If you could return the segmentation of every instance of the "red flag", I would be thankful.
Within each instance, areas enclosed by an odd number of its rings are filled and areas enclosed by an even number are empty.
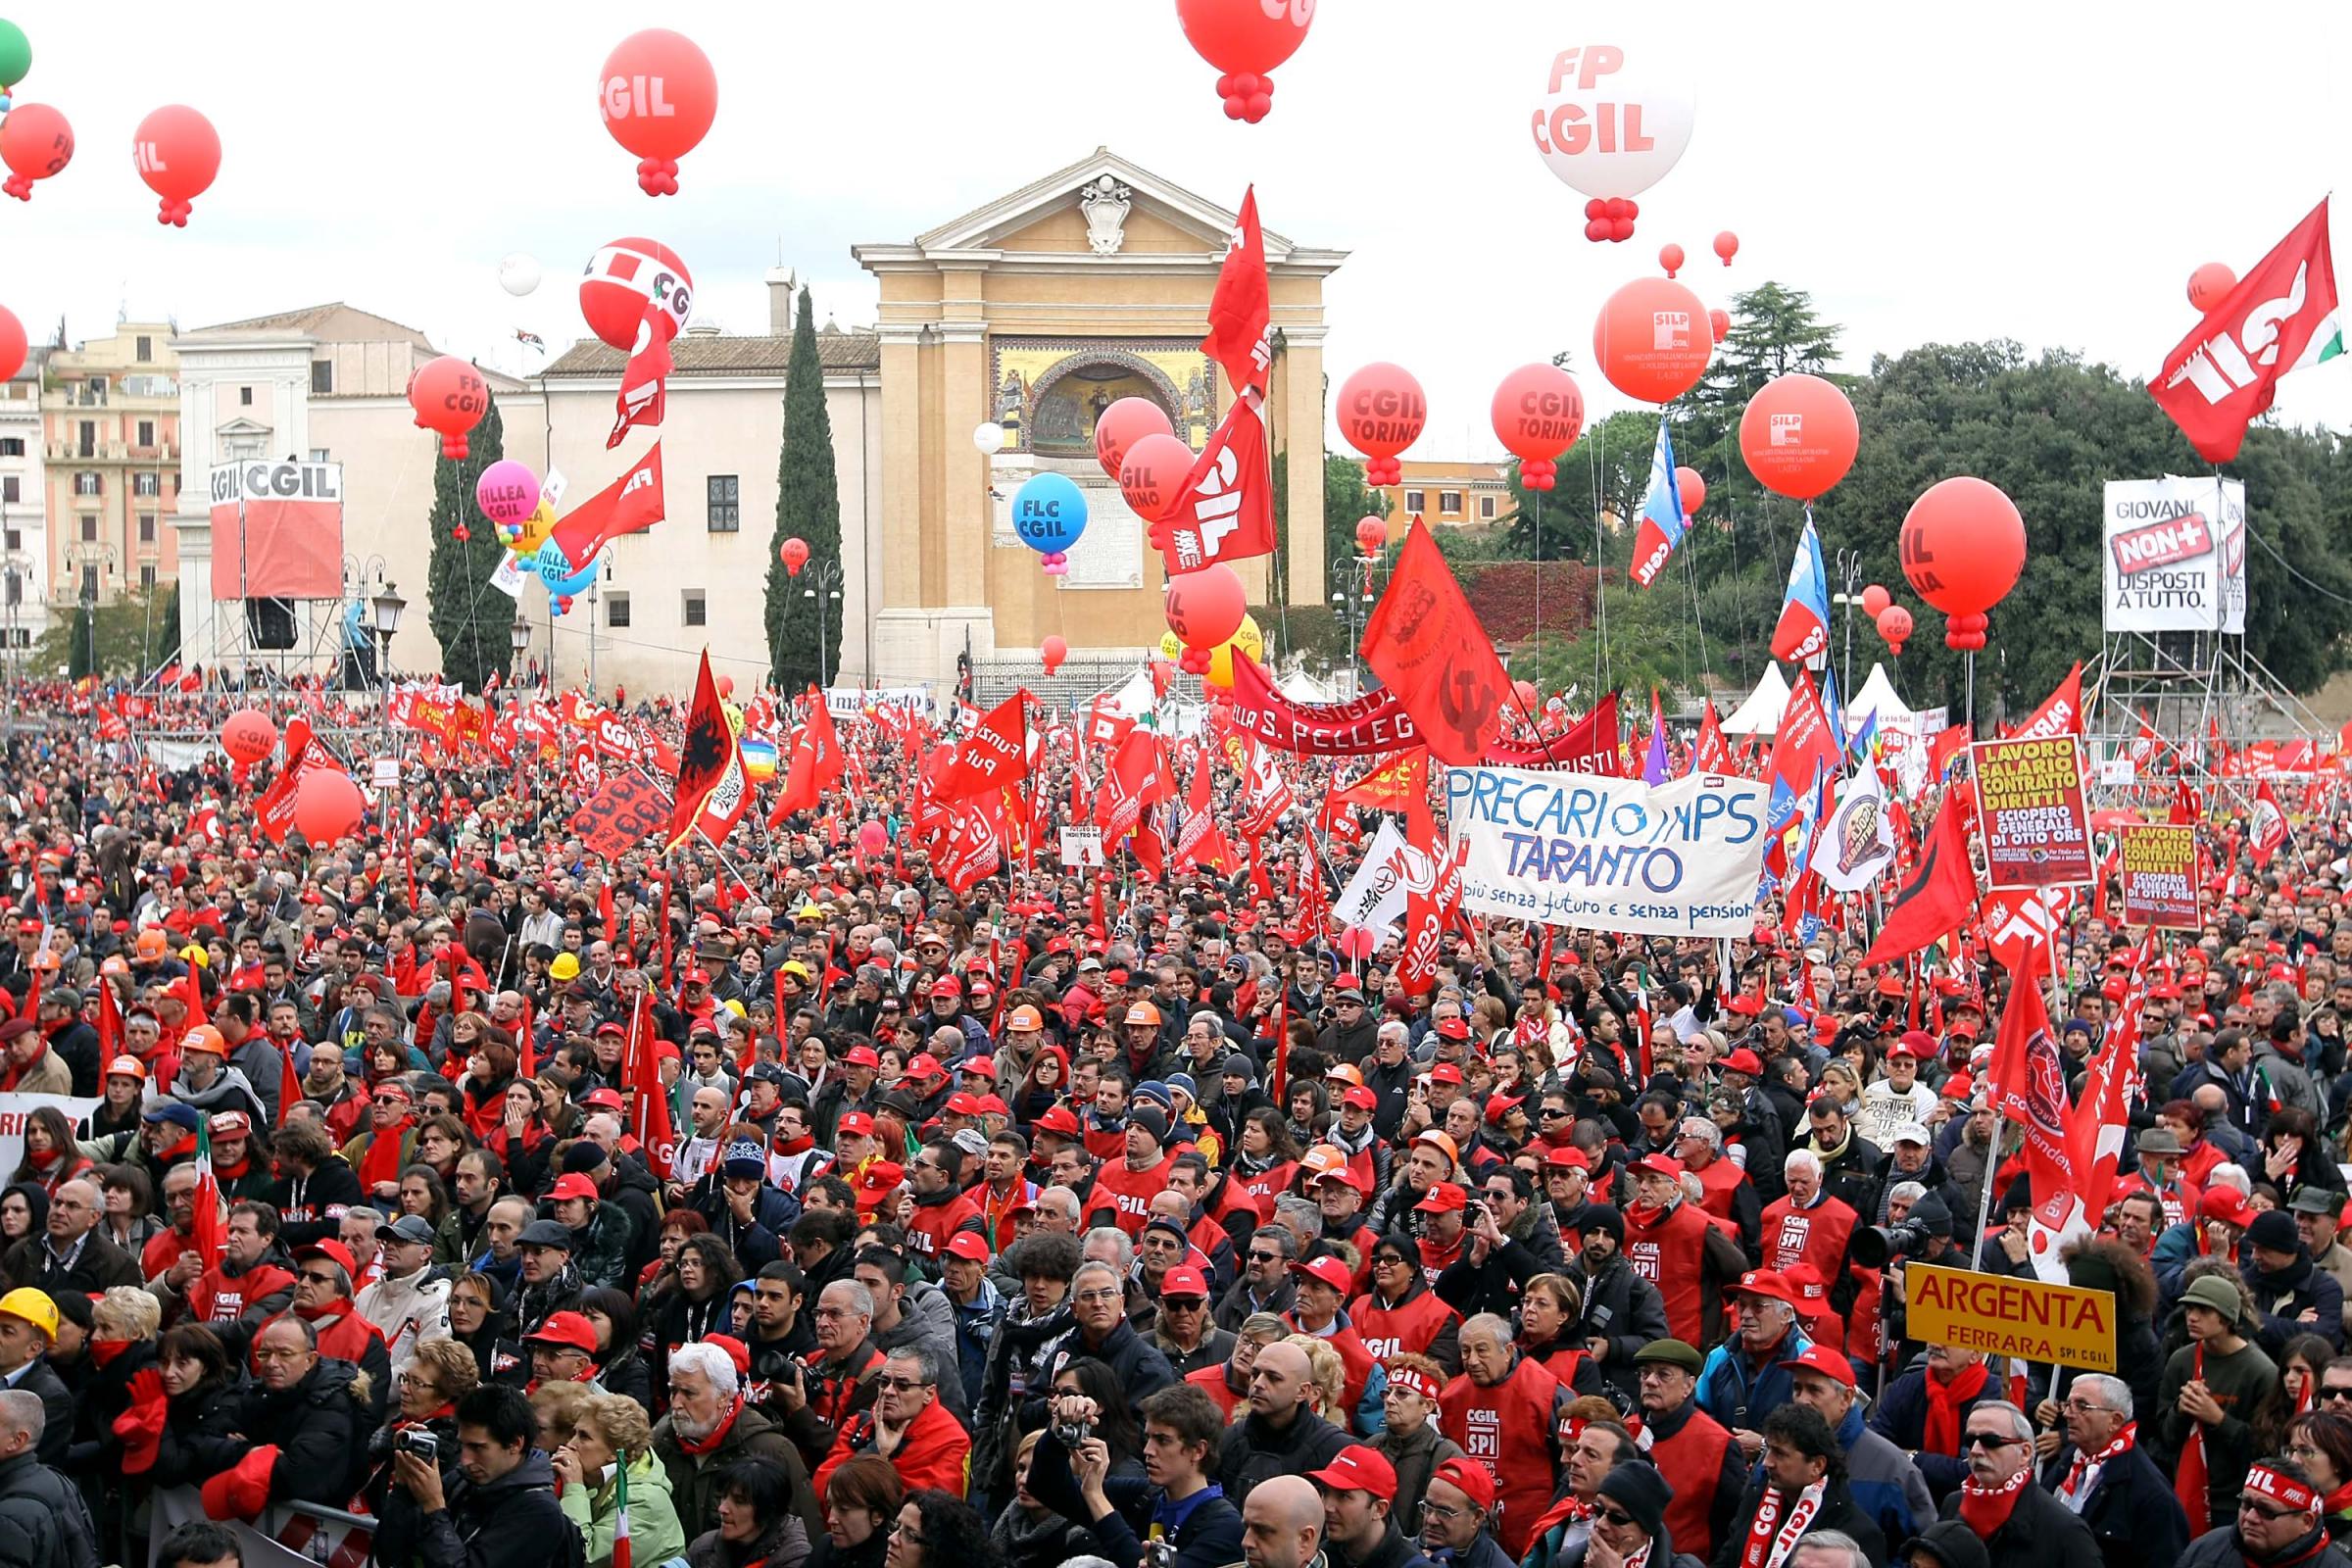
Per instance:
[[[1462,892],[1463,854],[1451,842],[1432,845],[1426,830],[1414,837],[1412,846],[1422,851],[1433,880],[1428,888],[1408,884],[1404,944],[1396,968],[1398,982],[1407,995],[1420,996],[1435,985],[1446,933],[1458,916]]]
[[[2327,204],[2325,200],[2235,284],[2174,350],[2148,384],[2150,394],[2208,463],[2227,463],[2236,456],[2249,424],[2272,407],[2277,379],[2290,370],[2342,353],[2342,343],[2328,234]]]
[[[525,1079],[536,1079],[538,1070],[536,1061],[535,1027],[530,997],[525,992],[522,1002],[522,1012],[518,1022],[516,1042],[518,1060],[517,1073]],[[611,923],[608,918],[606,929],[611,931]]]
[[[2078,660],[2068,675],[2026,722],[2012,733],[2011,738],[2026,739],[2052,739],[2069,734],[2078,735],[2083,734],[2083,717],[2082,697],[2082,663]]]
[[[1701,727],[1691,752],[1688,773],[1731,773],[1735,763],[1712,703],[1709,698],[1704,704]]]
[[[1097,793],[1096,821],[1102,830],[1106,848],[1135,828],[1147,807],[1165,797],[1168,784],[1157,734],[1139,728],[1125,736],[1106,769],[1102,785]]]
[[[1929,769],[1931,781],[1939,784],[1944,780],[1947,767],[1953,759],[1967,751],[1971,733],[1965,726],[1950,725],[1937,734],[1932,747]]]
[[[649,296],[637,337],[623,369],[616,400],[616,419],[607,443],[608,449],[619,446],[629,429],[638,424],[660,425],[665,413],[665,380],[673,368],[667,333],[671,324],[663,305]]]
[[[1978,891],[1964,815],[1947,802],[1931,833],[1919,873],[1896,897],[1877,939],[1861,962],[1867,966],[1901,958],[1943,939],[1964,920],[1976,903]]]
[[[664,837],[665,847],[674,848],[693,832],[707,802],[732,772],[740,781],[741,770],[733,736],[717,693],[706,648],[701,657],[695,695],[686,725],[672,812]]]
[[[2288,835],[2285,813],[2270,780],[2266,778],[2258,786],[2250,819],[2248,840],[2259,866],[2267,866]]]
[[[1230,247],[1219,273],[1208,311],[1209,331],[1200,347],[1223,367],[1237,393],[1251,388],[1264,390],[1270,366],[1267,332],[1270,316],[1270,286],[1253,186],[1246,192]]]
[[[954,763],[935,795],[942,801],[958,800],[1010,785],[1029,773],[1026,710],[1029,694],[1021,689],[991,711],[964,738],[956,751]]]
[[[1276,548],[1270,469],[1266,455],[1260,394],[1250,392],[1237,399],[1168,504],[1165,514],[1150,525],[1151,544],[1161,552],[1169,574],[1269,554]]]
[[[822,693],[811,696],[809,716],[795,745],[785,786],[767,819],[769,827],[779,826],[792,813],[815,808],[821,791],[838,781],[845,767],[841,746]]]
[[[1404,811],[1416,797],[1426,800],[1428,781],[1428,756],[1426,750],[1418,747],[1390,759],[1349,785],[1333,790],[1331,800],[1375,810]]]
[[[1389,583],[1364,629],[1360,650],[1368,665],[1411,716],[1435,760],[1465,766],[1482,762],[1500,726],[1501,707],[1510,686],[1490,640],[1421,519],[1414,519]]]
[[[1176,828],[1175,862],[1180,869],[1195,864],[1223,869],[1233,855],[1216,821],[1212,798],[1212,768],[1210,752],[1204,747],[1197,758],[1192,782]]]
[[[629,1107],[630,1126],[656,1178],[667,1180],[677,1152],[667,1097],[660,1075],[660,1055],[650,1014],[651,995],[641,994],[632,1015],[624,1062],[625,1083],[634,1091]]]
[[[550,537],[576,570],[584,566],[610,540],[653,526],[664,517],[664,485],[661,443],[658,439],[638,461],[610,484],[558,520]]]

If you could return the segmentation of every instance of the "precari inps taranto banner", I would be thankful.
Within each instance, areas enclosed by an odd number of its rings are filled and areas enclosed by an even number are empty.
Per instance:
[[[2071,734],[2045,738],[1976,742],[1973,747],[1989,887],[1997,890],[2088,884],[2093,878],[2093,862],[2082,777],[2081,739]]]
[[[1482,767],[1447,770],[1448,832],[1465,850],[1462,906],[1469,910],[1589,930],[1681,936],[1729,937],[1751,933],[1766,842],[1766,789],[1760,782],[1720,774],[1693,774],[1657,786],[1604,776]]]
[[[2189,824],[2132,823],[2124,825],[2121,835],[2123,919],[2128,923],[2171,929],[2200,930],[2202,925],[2197,885],[2195,828]]]

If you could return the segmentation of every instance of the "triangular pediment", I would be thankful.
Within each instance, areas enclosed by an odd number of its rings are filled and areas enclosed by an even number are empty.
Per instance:
[[[1235,212],[1184,188],[1102,147],[1087,157],[916,237],[915,246],[927,253],[983,250],[1087,253],[1089,224],[1082,207],[1089,189],[1106,177],[1127,203],[1120,255],[1222,255],[1238,219]],[[1287,237],[1267,228],[1264,238],[1269,264],[1280,264],[1296,246]]]
[[[272,433],[273,427],[243,415],[216,426],[216,433],[220,436],[229,437],[266,435]]]

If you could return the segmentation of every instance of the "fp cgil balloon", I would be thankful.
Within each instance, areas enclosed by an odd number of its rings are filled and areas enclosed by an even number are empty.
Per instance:
[[[649,197],[678,193],[678,159],[691,152],[709,130],[716,111],[716,75],[707,55],[691,39],[668,29],[649,28],[626,37],[606,60],[599,82],[600,111],[607,130],[619,145],[639,158],[638,180]]]
[[[1694,116],[1695,88],[1684,64],[1670,48],[1651,41],[1619,36],[1573,42],[1555,52],[1548,66],[1546,87],[1530,117],[1535,146],[1556,177],[1589,197],[1603,201],[1630,198],[1652,186],[1674,167],[1688,145]],[[1588,237],[1620,240],[1631,236],[1633,212],[1621,208],[1596,220],[1611,223],[1611,231]]]
[[[489,400],[486,384],[473,365],[459,356],[443,355],[419,368],[410,383],[409,394],[418,427],[432,429],[442,436],[442,456],[460,462],[468,455],[467,435],[488,410]]]
[[[193,199],[210,187],[218,173],[221,153],[220,137],[208,119],[195,109],[182,105],[168,105],[149,114],[134,132],[134,165],[144,182],[162,198],[158,218],[159,223],[185,227]]]
[[[1289,59],[1302,43],[1313,19],[1317,0],[1177,0],[1179,21],[1192,47],[1222,74],[1216,86],[1227,117],[1255,123],[1270,111],[1271,71]]]
[[[0,159],[13,172],[0,188],[17,199],[29,201],[34,181],[54,176],[70,163],[75,146],[71,126],[62,113],[46,104],[28,103],[12,108],[0,124]]]

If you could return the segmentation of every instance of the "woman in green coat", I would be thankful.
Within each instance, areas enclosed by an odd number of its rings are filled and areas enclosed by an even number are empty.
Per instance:
[[[634,1562],[659,1564],[682,1553],[687,1542],[674,1506],[667,1471],[650,1452],[651,1427],[644,1409],[628,1396],[599,1394],[583,1406],[570,1440],[552,1456],[563,1513],[578,1528],[584,1544],[586,1568],[601,1568],[612,1561],[621,1501],[621,1478],[625,1472],[629,1530]]]

